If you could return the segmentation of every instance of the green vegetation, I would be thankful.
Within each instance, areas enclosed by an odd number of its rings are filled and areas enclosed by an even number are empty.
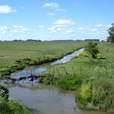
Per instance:
[[[15,100],[12,99],[7,97],[8,91],[9,90],[5,87],[0,85],[0,114],[29,114],[29,112],[27,108],[22,106],[20,103]]]
[[[95,70],[96,70],[96,74],[95,75],[90,77],[90,80],[85,80],[85,83],[84,81],[81,87],[80,87],[78,96],[76,96],[77,101],[80,103],[82,108],[97,109],[97,110],[100,109],[107,111],[114,112],[114,86],[113,81],[114,83],[114,77],[108,73],[106,71],[104,68],[97,67]]]
[[[87,47],[86,45],[86,50],[79,54],[74,56],[70,61],[66,61],[66,63],[53,65],[48,67],[48,69],[41,74],[52,74],[55,76],[51,77],[39,78],[38,81],[39,82],[47,84],[53,84],[63,89],[69,90],[70,89],[72,90],[77,89],[79,90],[79,94],[75,97],[78,102],[80,107],[88,109],[97,109],[97,110],[101,109],[107,111],[114,112],[114,44],[109,42],[101,42],[97,44],[97,45],[91,42],[89,46],[90,46],[87,51]],[[0,57],[1,55],[0,60],[1,64],[0,66],[1,70],[0,75],[2,75],[10,73],[16,71],[14,70],[23,69],[26,65],[41,64],[47,62],[53,61],[62,57],[69,53],[73,52],[73,51],[85,46],[87,42],[38,42],[6,42],[0,42]],[[9,101],[5,100],[3,100],[3,102],[8,102],[9,104]],[[92,49],[92,53],[88,50]]]
[[[91,54],[92,58],[97,58],[97,54],[99,53],[98,47],[95,45],[96,44],[91,41],[87,43],[89,44],[87,45],[86,46],[85,51],[89,52]]]
[[[47,70],[42,73],[43,74],[52,74],[52,73],[54,69],[54,77],[50,78],[53,79],[51,80],[47,78],[43,78],[41,82],[48,84],[53,84],[58,86],[63,89],[77,89],[79,90],[79,94],[76,96],[76,100],[78,101],[80,107],[83,108],[90,109],[101,110],[101,109],[105,111],[114,112],[114,45],[113,43],[101,42],[97,44],[97,48],[99,49],[99,53],[97,55],[96,53],[97,59],[93,58],[90,58],[90,55],[86,52],[84,51],[77,56],[76,55],[69,61],[63,64],[59,64],[50,66]],[[74,72],[73,70],[74,68]]]
[[[107,36],[107,41],[113,43],[114,41],[114,23],[112,23],[112,27],[111,27],[107,30],[109,34],[108,38]]]
[[[17,70],[22,69],[27,66],[29,65],[33,65],[40,64],[48,62],[53,61],[60,58],[81,48],[80,45],[83,47],[85,46],[86,42],[48,42],[0,42],[0,76],[7,75]],[[8,91],[5,87],[0,85],[0,90],[1,88],[0,95],[0,114],[28,114],[28,109],[24,107],[18,102],[15,100],[8,98]],[[48,82],[45,78],[43,81],[48,84]],[[49,79],[49,81],[51,80],[55,80],[56,78],[54,79]],[[59,86],[59,82],[56,81],[56,82]],[[68,89],[71,89],[71,87],[68,87]],[[53,83],[53,82],[54,81],[50,82]],[[72,88],[74,88],[73,85]],[[71,86],[70,83],[69,85]],[[66,80],[68,80],[67,78]],[[72,81],[71,82],[72,84]],[[61,88],[61,85],[60,86]]]
[[[56,60],[60,58],[61,58],[69,53],[71,53],[76,50],[80,48],[85,46],[86,42],[0,42],[0,76],[7,75],[17,70],[22,69],[27,66],[30,65],[36,65],[52,61]]]
[[[50,85],[48,84],[52,84],[56,85],[61,88],[67,90],[71,90],[78,89],[80,86],[82,82],[82,76],[78,77],[72,76],[74,77],[65,77],[64,79],[53,77],[43,77],[45,78],[40,77],[38,80],[39,83],[44,83]]]

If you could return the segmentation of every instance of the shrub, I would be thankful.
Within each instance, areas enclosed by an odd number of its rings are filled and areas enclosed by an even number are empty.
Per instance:
[[[1,86],[2,88],[2,90],[0,92],[0,114],[29,114],[29,113],[25,107],[24,107],[18,102],[17,101],[10,98],[6,99],[7,98],[4,88],[6,89],[6,88]]]
[[[88,83],[89,84],[85,84],[81,86],[80,91],[80,95],[82,98],[83,99],[88,100],[86,99],[90,99],[91,95],[91,93],[90,84]]]
[[[79,52],[78,56],[83,56],[88,57],[86,52],[84,51],[80,53]]]
[[[47,60],[51,61],[52,59],[51,55],[46,55],[46,60]]]
[[[4,90],[7,95],[9,91],[5,86],[0,85],[0,91],[3,90]]]
[[[97,53],[99,53],[98,47],[97,47],[92,41],[88,42],[88,46],[87,44],[85,50],[89,52],[91,54],[92,58],[97,58]]]
[[[74,55],[74,58],[78,58],[78,56],[76,55]]]

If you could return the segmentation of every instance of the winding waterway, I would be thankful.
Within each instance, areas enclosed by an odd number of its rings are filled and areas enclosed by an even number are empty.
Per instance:
[[[47,85],[39,83],[35,80],[32,82],[28,79],[25,81],[20,81],[19,83],[11,84],[4,84],[3,81],[0,81],[0,84],[7,86],[7,87],[9,90],[9,95],[10,97],[15,99],[20,102],[24,105],[28,106],[28,107],[33,109],[32,114],[97,114],[109,114],[105,112],[95,111],[91,111],[81,110],[81,109],[77,107],[77,103],[75,101],[75,95],[79,92],[77,91],[70,91],[62,90],[59,88],[53,85]],[[69,61],[71,57],[83,51],[85,49],[83,48],[79,50],[74,52],[74,53],[68,55],[57,61],[44,64],[35,66],[31,66],[27,67],[23,70],[17,71],[16,72],[11,74],[10,76],[13,77],[18,78],[21,76],[26,76],[30,74],[31,72],[37,74],[39,74],[46,70],[49,65],[57,64],[61,63],[65,63],[65,61]]]

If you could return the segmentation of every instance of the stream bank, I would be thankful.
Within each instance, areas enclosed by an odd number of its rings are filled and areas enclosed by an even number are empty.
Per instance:
[[[0,76],[9,75],[14,72],[18,70],[23,70],[25,67],[30,66],[37,65],[41,65],[47,63],[53,62],[60,59],[69,54],[73,53],[73,51],[71,52],[69,52],[63,55],[64,54],[60,55],[58,56],[60,57],[53,57],[50,55],[43,55],[42,58],[37,57],[39,58],[35,57],[37,58],[28,58],[17,60],[15,61],[15,65],[11,66],[12,67],[5,66],[3,66],[7,68],[7,70],[0,71]],[[76,51],[82,48],[82,47],[78,48],[77,47]]]
[[[31,82],[28,80],[24,81],[20,81],[19,83],[11,84],[3,84],[3,82],[0,83],[8,87],[9,91],[9,96],[16,99],[17,100],[22,103],[22,104],[34,109],[35,110],[31,113],[34,114],[70,114],[70,113],[74,114],[78,113],[79,114],[95,114],[93,113],[102,114],[108,114],[104,112],[89,111],[79,110],[81,109],[77,107],[77,103],[75,101],[75,96],[77,92],[78,91],[68,91],[62,90],[59,88],[53,85],[46,85],[38,83],[34,80],[35,81]],[[21,76],[29,75],[31,72],[32,71],[34,73],[39,74],[46,70],[48,66],[52,64],[53,63],[49,63],[45,64],[36,66],[30,66],[26,68],[25,69],[20,71],[16,71],[16,72],[11,74],[10,76],[13,77],[17,78]],[[58,64],[58,62],[62,62],[64,63],[69,60],[70,56],[69,58],[68,57],[64,58],[64,61],[59,61],[54,63]],[[84,50],[79,50],[81,51],[77,51],[72,57],[76,54],[77,54]],[[66,59],[68,58],[68,60]],[[21,96],[20,94],[21,92]]]

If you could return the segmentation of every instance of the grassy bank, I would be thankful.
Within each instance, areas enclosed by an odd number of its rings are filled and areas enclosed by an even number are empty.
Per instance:
[[[0,114],[29,114],[28,108],[26,107],[24,107],[18,102],[17,101],[10,98],[8,98],[8,89],[5,87],[0,85]]]
[[[98,55],[98,60],[99,58],[102,62],[103,63],[99,65],[94,69],[96,73],[89,78],[92,78],[92,80],[87,81],[83,82],[80,88],[78,96],[76,98],[80,105],[80,107],[90,109],[94,109],[99,110],[101,109],[105,111],[114,112],[114,69],[113,71],[114,63],[114,48],[114,44],[110,43],[100,43],[98,46],[100,50],[100,53]]]
[[[62,57],[68,54],[69,53],[71,53],[76,50],[82,47],[84,47],[87,42],[0,42],[0,76],[7,75],[17,70],[22,69],[27,66],[30,65],[36,65],[44,63],[51,61],[53,61]]]
[[[0,76],[7,75],[17,70],[22,69],[27,66],[32,65],[40,64],[56,60],[57,59],[61,58],[66,55],[75,51],[76,50],[80,49],[80,48],[85,46],[86,42],[0,42]],[[5,114],[3,113],[12,114],[18,114],[16,113],[23,114],[28,114],[28,113],[27,109],[20,104],[20,103],[15,100],[11,99],[6,98],[6,96],[4,93],[4,91],[1,91],[0,96],[0,114]]]
[[[114,112],[114,50],[114,44],[108,43],[104,42],[106,43],[99,43],[98,45],[100,52],[97,56],[99,57],[96,59],[91,59],[90,55],[88,53],[87,57],[84,53],[84,52],[78,56],[76,56],[69,61],[64,64],[59,64],[50,66],[43,74],[49,74],[50,71],[52,73],[54,70],[54,77],[50,78],[44,78],[37,81],[42,82],[48,84],[54,84],[58,86],[63,89],[77,89],[79,90],[79,94],[76,97],[76,101],[78,101],[80,107],[83,108],[89,109],[102,110],[112,112]]]

